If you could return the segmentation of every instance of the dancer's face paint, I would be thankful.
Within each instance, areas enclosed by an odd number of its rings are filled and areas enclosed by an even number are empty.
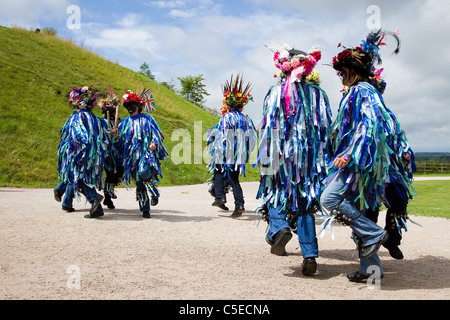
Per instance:
[[[342,84],[346,85],[346,83],[348,75],[348,70],[347,70],[343,68],[340,72],[340,76]]]
[[[134,104],[127,106],[126,108],[130,115],[134,114],[137,109],[138,109],[136,105]]]

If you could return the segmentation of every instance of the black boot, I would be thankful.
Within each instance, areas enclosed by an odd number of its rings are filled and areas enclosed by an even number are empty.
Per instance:
[[[222,204],[218,207],[221,209],[225,211],[228,211],[230,209],[226,206],[224,205],[226,204]]]
[[[53,189],[54,193],[54,198],[57,202],[61,202],[62,200],[62,198],[61,200],[62,196],[59,192],[57,188],[55,188]]]
[[[375,254],[377,253],[381,246],[388,238],[389,237],[387,232],[386,232],[383,238],[383,239],[378,242],[368,246],[365,246],[359,250],[359,258],[362,259],[367,259],[371,257]]]
[[[219,207],[224,204],[226,203],[226,199],[216,199],[212,204],[212,206]]]
[[[240,205],[238,206],[236,206],[234,211],[231,216],[232,218],[236,218],[241,216],[244,211],[245,213],[245,209],[244,206]]]
[[[314,257],[310,258],[306,258],[303,260],[302,267],[302,271],[303,275],[305,275],[309,276],[315,274],[317,270],[317,263]]]
[[[150,218],[150,212],[148,211],[144,211],[143,214],[143,218],[148,218],[146,219]]]
[[[213,198],[215,198],[215,190],[214,186],[211,186],[208,191]]]
[[[389,254],[390,254],[392,258],[399,260],[405,259],[402,252],[399,247],[395,245],[391,245],[383,244],[383,245],[387,250],[388,248]]]
[[[92,213],[85,215],[84,217],[89,219],[92,218],[98,218],[104,215],[104,214],[103,210],[99,210],[97,211],[96,211]]]
[[[95,212],[102,201],[104,197],[102,195],[98,195],[91,203],[92,207],[91,205],[90,213],[91,215]]]
[[[279,256],[286,255],[285,247],[292,237],[292,234],[289,227],[285,227],[278,231],[274,238],[274,241],[270,251],[272,254],[279,255]]]
[[[76,210],[74,208],[70,207],[62,206],[62,209],[65,211],[69,212],[73,212]]]
[[[110,209],[115,209],[115,207],[111,199],[111,197],[109,193],[105,193],[103,204],[107,206]]]
[[[347,274],[347,276],[348,280],[352,282],[362,283],[366,283],[368,279],[371,276],[362,274],[357,271],[349,274]],[[382,279],[384,278],[384,274],[380,274],[380,279]]]

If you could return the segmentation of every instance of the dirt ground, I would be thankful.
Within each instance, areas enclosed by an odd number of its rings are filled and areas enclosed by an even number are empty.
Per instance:
[[[108,300],[112,299],[219,300],[322,300],[347,299],[407,300],[411,299],[445,300],[450,298],[450,223],[449,219],[411,216],[422,227],[409,223],[409,229],[404,235],[401,247],[405,260],[394,260],[383,247],[379,252],[385,275],[379,287],[348,282],[346,274],[357,270],[359,263],[349,228],[335,224],[335,240],[328,229],[319,242],[318,274],[306,278],[301,272],[302,255],[296,234],[286,246],[288,255],[283,257],[271,255],[269,246],[264,239],[267,225],[253,211],[260,203],[255,199],[258,183],[248,182],[242,184],[247,210],[238,220],[230,218],[231,211],[226,212],[212,206],[207,184],[176,187],[160,187],[161,196],[159,204],[151,210],[151,219],[143,219],[139,212],[134,190],[117,189],[116,210],[105,209],[105,215],[98,219],[84,219],[91,206],[84,199],[74,202],[76,212],[68,213],[61,209],[61,203],[54,201],[52,189],[22,189],[0,188],[0,284],[0,300]],[[322,220],[317,217],[316,225],[318,233]],[[232,210],[232,196],[228,195],[228,204]],[[379,220],[385,221],[382,213]]]

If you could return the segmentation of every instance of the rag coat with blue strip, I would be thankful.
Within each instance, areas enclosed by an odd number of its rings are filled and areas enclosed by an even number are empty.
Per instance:
[[[139,174],[149,169],[152,171],[153,177],[158,180],[162,178],[160,161],[169,156],[163,142],[164,137],[158,124],[150,114],[140,113],[135,116],[129,116],[123,119],[118,126],[119,136],[123,153],[123,158],[124,174],[122,180],[128,187],[132,179],[135,181],[140,181]],[[149,149],[153,142],[156,146],[155,150]]]
[[[258,154],[255,165],[259,166],[261,176],[257,199],[262,198],[264,204],[270,204],[274,207],[282,205],[284,210],[295,212],[312,209],[323,188],[322,181],[327,175],[327,162],[329,161],[328,142],[332,120],[332,114],[327,95],[320,87],[304,81],[292,81],[284,78],[280,83],[270,89],[264,101],[263,116],[260,126]],[[308,201],[305,209],[305,199]]]
[[[208,166],[211,172],[215,170],[219,167],[223,171],[229,170],[234,171],[238,171],[245,176],[246,166],[249,160],[250,156],[256,145],[257,135],[255,127],[251,119],[239,110],[233,110],[223,115],[217,124],[207,131],[207,148],[208,152],[211,156],[211,160]]]
[[[383,98],[377,89],[371,84],[367,82],[361,82],[350,88],[341,101],[337,117],[333,125],[333,130],[331,142],[334,156],[331,160],[330,165],[335,157],[346,154],[351,155],[352,159],[346,168],[346,185],[342,191],[346,197],[362,210],[369,208],[373,209],[387,203],[384,192],[385,184],[389,176],[403,184],[408,190],[411,181],[398,158],[401,159],[401,154],[409,148],[396,118],[385,105]],[[333,166],[330,173],[331,178],[342,169]]]
[[[60,180],[69,182],[74,186],[75,190],[79,190],[78,181],[82,180],[87,186],[101,190],[103,189],[103,166],[109,141],[107,127],[101,119],[88,110],[82,110],[69,117],[61,130],[61,136],[58,151],[58,176]]]
[[[391,153],[390,154],[390,163],[388,175],[386,182],[390,182],[394,184],[399,194],[403,198],[407,201],[417,195],[413,185],[413,175],[416,171],[415,159],[415,155],[406,137],[405,132],[401,129],[400,125],[392,111],[386,108],[395,126],[395,134],[391,136],[387,140]],[[409,160],[404,160],[406,155],[409,155]],[[389,207],[389,203],[385,204]]]
[[[123,161],[123,157],[122,152],[123,152],[121,143],[115,139],[114,135],[110,134],[108,135],[109,145],[106,156],[105,161],[104,167],[105,171],[109,171],[113,172],[117,170],[122,165]],[[103,116],[102,121],[104,122],[104,126],[110,128],[114,127],[115,121],[114,119],[109,119],[109,124],[107,118]],[[119,117],[119,125],[121,120]]]

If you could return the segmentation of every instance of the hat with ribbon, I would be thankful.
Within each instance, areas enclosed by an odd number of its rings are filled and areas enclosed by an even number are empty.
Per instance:
[[[334,57],[332,63],[333,68],[338,71],[342,71],[343,67],[353,68],[363,75],[371,77],[375,76],[374,70],[376,70],[375,65],[381,64],[382,62],[379,52],[381,46],[388,46],[387,40],[389,38],[393,39],[395,48],[393,53],[398,54],[400,47],[400,40],[398,36],[398,30],[394,32],[386,31],[380,29],[380,30],[370,32],[364,41],[363,39],[361,45],[354,48],[348,48],[343,46],[344,50]],[[340,43],[337,47],[341,47]]]

